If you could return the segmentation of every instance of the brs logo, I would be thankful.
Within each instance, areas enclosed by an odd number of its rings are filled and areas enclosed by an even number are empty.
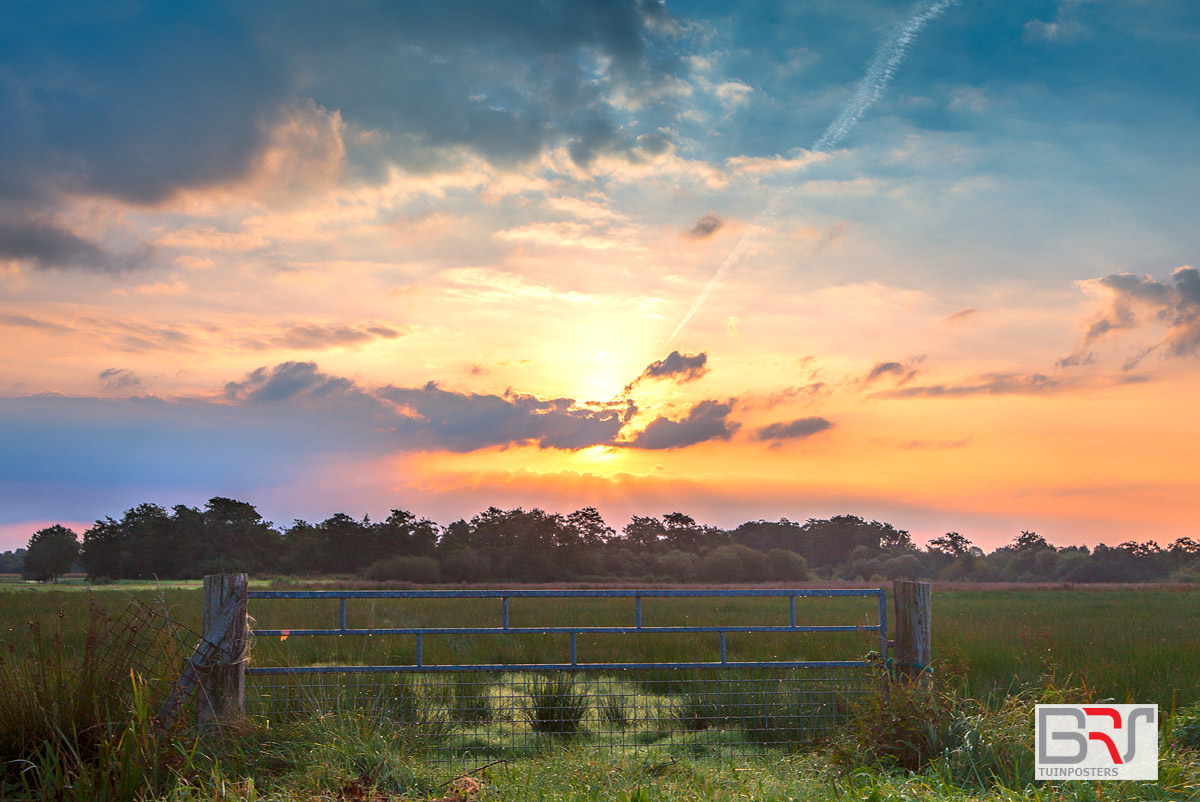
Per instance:
[[[1158,705],[1036,705],[1036,780],[1102,779],[1129,780],[1157,780]]]

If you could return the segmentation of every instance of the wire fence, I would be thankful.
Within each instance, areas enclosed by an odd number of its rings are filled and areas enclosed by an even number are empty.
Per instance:
[[[201,639],[199,635],[176,620],[164,606],[152,604],[133,598],[122,610],[112,617],[96,645],[94,656],[96,671],[104,680],[96,683],[96,690],[123,709],[130,709],[138,697],[151,713],[156,731],[170,730],[188,723],[194,718],[196,687],[193,667],[189,661]]]
[[[665,749],[720,757],[743,757],[771,750],[795,751],[819,741],[848,716],[857,701],[871,691],[874,680],[867,670],[847,669],[675,669],[604,671],[271,674],[260,676],[247,686],[247,710],[277,723],[349,717],[393,730],[397,739],[441,762],[475,763],[485,759],[531,755],[561,745],[582,744],[624,753]]]
[[[246,712],[277,724],[342,718],[392,729],[397,740],[441,762],[469,763],[531,754],[570,743],[622,752],[660,750],[731,757],[804,749],[836,728],[881,679],[875,658],[863,654],[874,645],[886,649],[887,623],[881,590],[810,591],[644,591],[331,591],[317,592],[251,591],[250,598],[339,599],[336,626],[287,629],[278,624],[250,632],[264,642],[246,671]],[[669,595],[678,603],[695,604],[695,597],[782,597],[788,602],[786,623],[712,622],[693,626],[643,619],[642,598]],[[495,599],[502,602],[494,625],[476,615],[468,624],[427,614],[389,612],[391,626],[363,626],[347,599],[404,599],[409,604],[434,604],[439,599]],[[735,633],[740,650],[756,637],[852,638],[858,652],[833,659],[783,660],[768,654],[726,654],[726,633]],[[864,624],[819,624],[797,611],[797,601],[821,596],[866,597],[878,619]],[[576,645],[580,635],[620,641],[668,641],[671,656],[650,662],[620,659],[617,644],[600,654],[581,654]],[[504,646],[518,639],[552,638],[570,649],[560,656],[537,651],[540,661],[522,659],[520,650],[472,649],[473,641],[499,636]],[[594,601],[599,596],[633,601],[629,622],[590,622],[570,605]],[[344,664],[347,642],[372,643],[359,658],[398,656],[397,640],[414,643],[404,665]],[[509,600],[528,594],[547,610],[541,623],[510,621]],[[453,641],[455,662],[430,662],[422,641]],[[312,663],[290,664],[284,655],[306,655]],[[309,642],[294,651],[281,651],[293,638]],[[720,648],[711,655],[689,637]],[[665,621],[670,610],[655,608]],[[265,619],[281,618],[266,610]]]

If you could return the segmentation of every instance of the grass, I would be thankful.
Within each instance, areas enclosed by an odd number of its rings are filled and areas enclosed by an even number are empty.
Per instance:
[[[489,768],[483,799],[562,800],[802,799],[1063,800],[1200,798],[1200,755],[1187,747],[1200,698],[1200,591],[1145,589],[960,591],[935,592],[935,684],[926,695],[873,697],[853,728],[829,728],[816,738],[808,720],[839,712],[839,698],[797,691],[779,677],[740,678],[711,671],[699,686],[676,673],[606,679],[475,673],[405,679],[387,684],[348,679],[336,693],[309,687],[293,699],[315,715],[251,722],[216,741],[148,738],[147,712],[133,692],[123,718],[85,703],[100,696],[87,686],[90,610],[117,612],[128,593],[81,593],[76,589],[4,593],[0,609],[0,745],[5,755],[0,798],[131,798],[132,789],[150,789],[168,799],[311,799],[374,793],[418,799],[445,795],[440,785],[458,770],[421,748],[431,740],[469,749],[479,765],[498,757],[499,738],[513,729],[529,732],[543,754]],[[1166,713],[1180,710],[1176,734],[1166,725],[1160,783],[1040,784],[1032,782],[1030,712],[1033,702],[1050,698],[1158,702]],[[256,640],[252,662],[402,663],[414,657],[411,638],[294,638]],[[786,600],[646,600],[643,613],[646,623],[786,622]],[[425,660],[536,662],[562,658],[567,637],[531,636],[514,641],[426,636]],[[496,600],[457,602],[448,609],[425,603],[351,601],[350,626],[499,620]],[[822,644],[809,637],[728,638],[730,655],[860,656],[873,646],[869,632]],[[631,605],[599,599],[540,608],[529,600],[511,601],[512,625],[626,622]],[[336,624],[337,602],[255,602],[250,607],[260,626],[320,627]],[[648,659],[712,654],[715,638],[640,636],[623,654]],[[865,604],[822,599],[823,605],[796,605],[800,621],[860,622]],[[152,594],[183,624],[199,629],[199,592],[170,587]],[[782,741],[801,741],[797,755],[754,757],[755,749]],[[733,762],[711,756],[735,741],[746,755]],[[616,644],[590,646],[611,660]],[[595,750],[596,739],[620,748]],[[580,660],[590,657],[580,636]]]
[[[934,596],[934,653],[945,670],[963,678],[969,696],[982,697],[1017,689],[1048,674],[1074,678],[1108,698],[1183,707],[1200,701],[1200,649],[1195,648],[1195,633],[1200,631],[1200,591],[1147,588],[1110,590],[938,590]],[[412,637],[344,637],[255,638],[251,657],[256,665],[412,663],[416,657]],[[62,627],[61,647],[77,654],[83,647],[90,595],[76,590],[49,590],[4,593],[0,605],[0,643],[22,650],[32,620],[44,629],[58,626],[59,620],[78,625]],[[426,636],[424,662],[533,663],[564,660],[568,654],[567,636]],[[350,627],[500,621],[498,600],[456,600],[440,605],[430,600],[352,600],[347,607]],[[813,658],[857,659],[878,646],[872,633],[729,635],[729,659]],[[786,599],[645,599],[645,623],[787,623]],[[640,635],[632,637],[579,637],[579,660],[618,659],[665,661],[686,655],[715,660],[716,635]],[[628,600],[563,600],[551,606],[529,599],[510,600],[512,626],[628,623],[633,619]],[[261,628],[337,627],[338,607],[335,601],[251,600],[250,613]],[[161,600],[181,624],[199,631],[201,593],[196,589],[93,593],[94,604],[115,613],[131,595]],[[797,601],[797,621],[859,624],[874,620],[869,600],[815,599]]]

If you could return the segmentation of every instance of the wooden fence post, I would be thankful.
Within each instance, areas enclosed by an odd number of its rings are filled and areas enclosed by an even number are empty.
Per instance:
[[[235,719],[244,712],[244,663],[248,631],[247,612],[248,576],[244,573],[204,576],[203,627],[203,664],[197,667],[199,676],[198,713],[201,728],[211,730]]]
[[[895,663],[899,674],[914,682],[924,676],[932,661],[931,646],[932,616],[932,587],[930,583],[898,580],[893,583],[896,616]]]

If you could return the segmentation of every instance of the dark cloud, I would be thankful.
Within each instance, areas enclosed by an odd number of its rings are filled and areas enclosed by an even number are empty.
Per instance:
[[[115,268],[111,257],[103,248],[60,227],[45,222],[0,219],[0,258],[27,261],[40,269],[77,267],[108,272]]]
[[[545,400],[526,395],[510,394],[504,396],[458,393],[440,388],[436,383],[431,382],[420,388],[385,387],[375,392],[377,396],[399,407],[405,416],[404,430],[421,446],[464,452],[490,447],[535,444],[541,448],[576,450],[597,445],[614,445],[622,427],[637,410],[631,403],[620,406],[580,406],[574,399],[564,398]]]
[[[79,320],[80,326],[91,326],[93,336],[101,337],[115,349],[133,353],[160,350],[167,350],[176,352],[190,349],[193,343],[192,335],[171,326],[164,326],[111,319],[103,319],[87,317]]]
[[[724,224],[724,220],[717,215],[709,213],[700,218],[684,235],[693,239],[704,239],[709,237],[716,233]]]
[[[302,396],[314,398],[338,394],[354,389],[354,383],[349,379],[331,376],[320,371],[314,362],[287,362],[277,365],[272,369],[260,368],[252,373],[242,382],[230,382],[225,385],[225,394],[227,398],[256,402],[278,402]]]
[[[352,380],[323,373],[314,362],[286,362],[271,368],[261,367],[241,381],[225,385],[225,398],[236,402],[316,409],[337,418],[356,421],[385,435],[382,440],[395,450],[445,450],[467,452],[485,448],[534,444],[542,448],[576,450],[597,445],[616,445],[619,432],[637,410],[632,402],[602,405],[581,404],[570,398],[545,399],[509,392],[503,396],[455,392],[441,388],[435,381],[413,388],[389,386],[376,389],[362,388]]]
[[[625,391],[629,392],[638,382],[648,379],[669,378],[680,384],[686,383],[700,379],[708,373],[706,352],[692,355],[682,354],[678,351],[673,351],[665,359],[654,362],[647,366],[639,377],[625,387]]]
[[[733,407],[733,401],[721,403],[715,400],[705,400],[693,407],[684,419],[676,422],[660,415],[648,425],[629,443],[630,447],[656,450],[680,448],[712,440],[727,440],[740,428],[740,424],[728,419]]]
[[[1084,366],[1094,363],[1094,354],[1090,352],[1084,353],[1078,352],[1069,356],[1056,361],[1056,367],[1064,368]]]
[[[827,419],[820,417],[806,417],[787,422],[779,422],[757,429],[754,436],[757,441],[776,441],[802,439],[832,428],[833,424]]]
[[[71,328],[61,324],[42,320],[23,315],[4,314],[0,316],[0,325],[32,329],[45,331],[62,332],[70,332],[75,331]]]
[[[1089,323],[1081,344],[1073,354],[1059,361],[1059,365],[1070,366],[1092,356],[1084,349],[1111,333],[1157,324],[1165,326],[1166,334],[1158,343],[1144,348],[1127,358],[1123,370],[1131,370],[1150,354],[1161,349],[1170,357],[1193,356],[1200,348],[1200,270],[1184,265],[1172,273],[1172,284],[1158,281],[1148,276],[1139,277],[1129,274],[1112,274],[1090,283],[1105,290],[1103,300]]]
[[[979,315],[980,310],[973,308],[965,308],[945,318],[942,322],[954,325],[961,324],[973,319]]]
[[[874,393],[869,397],[878,398],[896,399],[922,397],[957,397],[983,395],[1040,395],[1053,393],[1068,388],[1072,384],[1060,379],[1054,379],[1038,373],[1027,375],[1006,373],[1002,374],[987,374],[972,382],[953,385],[942,384],[925,386],[907,387]]]
[[[894,361],[880,362],[875,364],[872,368],[860,381],[864,384],[870,384],[883,377],[888,376],[894,377],[898,385],[904,385],[912,381],[920,371],[917,365],[924,361],[925,355],[907,359],[904,363]]]
[[[682,30],[659,3],[599,0],[565,3],[520,0],[502,5],[478,0],[426,4],[371,1],[336,7],[313,2],[218,3],[198,4],[51,5],[28,3],[6,7],[0,43],[0,198],[52,208],[62,193],[96,194],[138,204],[157,203],[180,189],[215,185],[248,175],[268,145],[272,129],[300,104],[310,101],[339,113],[351,132],[369,132],[367,137],[347,137],[349,163],[381,175],[390,161],[418,170],[445,163],[449,149],[462,146],[500,165],[529,160],[547,148],[565,144],[579,165],[587,165],[600,153],[662,152],[668,145],[659,129],[673,118],[672,103],[662,90],[687,69],[670,44]],[[58,262],[67,257],[77,261],[95,256],[84,240],[44,230],[21,247]],[[628,130],[633,121],[616,118],[614,95],[634,103],[652,100],[638,116],[647,133]]]
[[[180,187],[207,185],[243,174],[267,140],[267,128],[295,80],[281,73],[279,61],[266,52],[269,30],[254,26],[236,3],[194,5],[129,5],[100,8],[83,4],[52,9],[39,4],[23,4],[6,8],[6,23],[0,36],[6,79],[0,87],[0,188],[8,196],[43,197],[61,190],[101,194],[136,203],[156,202]]]
[[[401,332],[385,326],[376,326],[358,327],[347,325],[334,325],[303,324],[293,326],[271,341],[273,345],[302,350],[320,350],[335,347],[360,344],[376,339],[394,339],[401,336]]]
[[[128,369],[109,368],[101,372],[98,377],[105,389],[113,391],[121,391],[138,390],[143,388],[143,383],[141,379]]]

